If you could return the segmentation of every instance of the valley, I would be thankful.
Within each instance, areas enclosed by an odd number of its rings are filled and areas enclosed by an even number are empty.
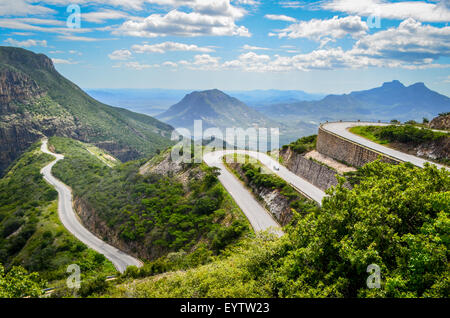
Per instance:
[[[450,178],[445,149],[446,133],[428,129],[446,126],[446,113],[413,129],[408,125],[358,121],[316,123],[325,118],[319,113],[312,117],[292,109],[274,110],[271,97],[263,107],[249,94],[240,96],[253,101],[251,106],[217,89],[187,93],[182,99],[155,118],[97,102],[59,74],[46,56],[19,49],[0,47],[0,87],[3,92],[0,117],[4,176],[0,180],[0,262],[8,273],[18,270],[36,277],[34,291],[19,293],[20,297],[36,295],[36,289],[54,287],[48,297],[446,297],[448,271],[446,235],[448,224]],[[383,107],[391,114],[405,107],[408,100],[417,99],[417,106],[431,115],[447,107],[447,97],[428,90],[424,85],[405,86],[396,80],[375,89],[338,97],[272,92],[274,100],[292,101],[290,96],[304,96],[309,101],[298,101],[327,113],[328,118],[344,115],[351,119],[364,113],[369,105],[375,109]],[[234,149],[212,146],[205,140],[186,139],[188,143],[175,145],[171,137],[174,128],[193,128],[194,120],[202,120],[205,128],[280,128],[280,142],[262,152],[244,149],[247,145]],[[396,138],[422,136],[420,141],[442,142],[440,164],[382,145],[386,131]],[[367,289],[365,282],[368,264],[378,264],[383,270],[383,289]],[[77,291],[64,284],[69,264],[80,264],[83,282]],[[416,94],[434,101],[433,108],[424,106]],[[388,108],[378,97],[389,93],[391,104]],[[174,153],[189,154],[178,161]],[[192,153],[192,149],[200,149],[202,154]],[[367,116],[382,116],[375,111]],[[284,116],[292,117],[287,121],[279,120]]]

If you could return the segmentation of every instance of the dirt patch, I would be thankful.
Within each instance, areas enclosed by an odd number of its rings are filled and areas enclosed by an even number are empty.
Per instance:
[[[303,156],[307,159],[313,159],[330,167],[335,170],[340,174],[344,174],[346,172],[356,171],[356,169],[348,166],[333,159],[332,158],[322,154],[315,150],[312,150]]]

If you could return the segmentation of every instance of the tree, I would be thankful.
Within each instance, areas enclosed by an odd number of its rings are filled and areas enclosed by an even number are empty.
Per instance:
[[[28,273],[23,267],[17,266],[12,267],[10,271],[6,272],[3,266],[0,263],[0,298],[10,298],[33,297],[37,297],[43,294],[43,290],[46,284],[43,280],[40,279],[38,273]]]

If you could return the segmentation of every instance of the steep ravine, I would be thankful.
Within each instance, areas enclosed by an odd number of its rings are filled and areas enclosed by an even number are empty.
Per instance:
[[[78,196],[74,196],[74,208],[81,220],[84,226],[91,232],[104,241],[113,246],[135,257],[142,259],[155,259],[165,254],[165,251],[161,248],[157,246],[144,244],[142,242],[128,241],[119,238],[119,234],[112,228],[108,226],[106,222],[100,218],[95,210],[84,200]]]
[[[279,189],[270,189],[263,187],[259,187],[252,183],[246,182],[246,183],[259,200],[262,202],[265,207],[272,215],[281,226],[287,225],[291,220],[293,215],[290,206],[291,200],[281,194]],[[239,174],[242,179],[247,180],[246,176],[239,163],[228,163],[229,167]]]

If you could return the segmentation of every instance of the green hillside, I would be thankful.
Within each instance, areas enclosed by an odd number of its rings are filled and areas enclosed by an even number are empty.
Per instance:
[[[223,248],[249,233],[250,228],[247,220],[230,196],[218,181],[215,171],[210,169],[203,164],[186,164],[177,171],[170,170],[164,175],[153,173],[140,174],[139,169],[145,160],[132,161],[110,168],[86,150],[84,144],[68,138],[52,137],[49,142],[56,152],[65,154],[65,159],[57,163],[53,170],[54,175],[72,188],[75,200],[75,206],[89,209],[88,221],[82,218],[86,226],[93,232],[98,233],[105,240],[142,259],[153,260],[172,252],[184,251],[189,253],[203,246],[214,253],[219,253]],[[164,160],[168,153],[163,153],[152,161],[156,166],[159,160]]]
[[[57,211],[57,192],[44,181],[40,173],[40,169],[55,158],[40,151],[40,142],[36,142],[20,157],[15,162],[0,181],[0,262],[8,270],[13,266],[21,266],[30,271],[39,272],[41,277],[47,281],[53,281],[67,278],[66,270],[68,265],[75,263],[80,266],[84,278],[104,274],[112,274],[116,272],[114,266],[102,255],[88,248],[69,233],[60,222]]]
[[[122,161],[126,161],[153,154],[158,150],[163,150],[171,144],[170,137],[172,127],[148,116],[131,112],[125,109],[113,107],[103,104],[90,97],[77,86],[65,78],[56,71],[51,60],[44,55],[18,48],[8,47],[0,47],[0,118],[1,158],[0,173],[31,144],[44,135],[50,136],[55,135],[69,137],[95,144],[109,151]]]
[[[359,169],[357,183],[352,190],[345,188],[342,183],[328,191],[330,196],[324,200],[322,207],[312,207],[307,211],[295,213],[293,222],[284,228],[286,234],[280,238],[268,238],[263,236],[247,240],[239,246],[230,248],[223,256],[212,263],[199,266],[186,271],[177,271],[136,280],[130,279],[110,288],[104,296],[111,297],[263,297],[288,298],[301,297],[449,297],[450,286],[449,249],[450,173],[430,165],[421,169],[406,163],[395,165],[375,161]],[[379,265],[381,276],[380,288],[369,289],[366,282],[370,274],[366,271],[371,264]]]

